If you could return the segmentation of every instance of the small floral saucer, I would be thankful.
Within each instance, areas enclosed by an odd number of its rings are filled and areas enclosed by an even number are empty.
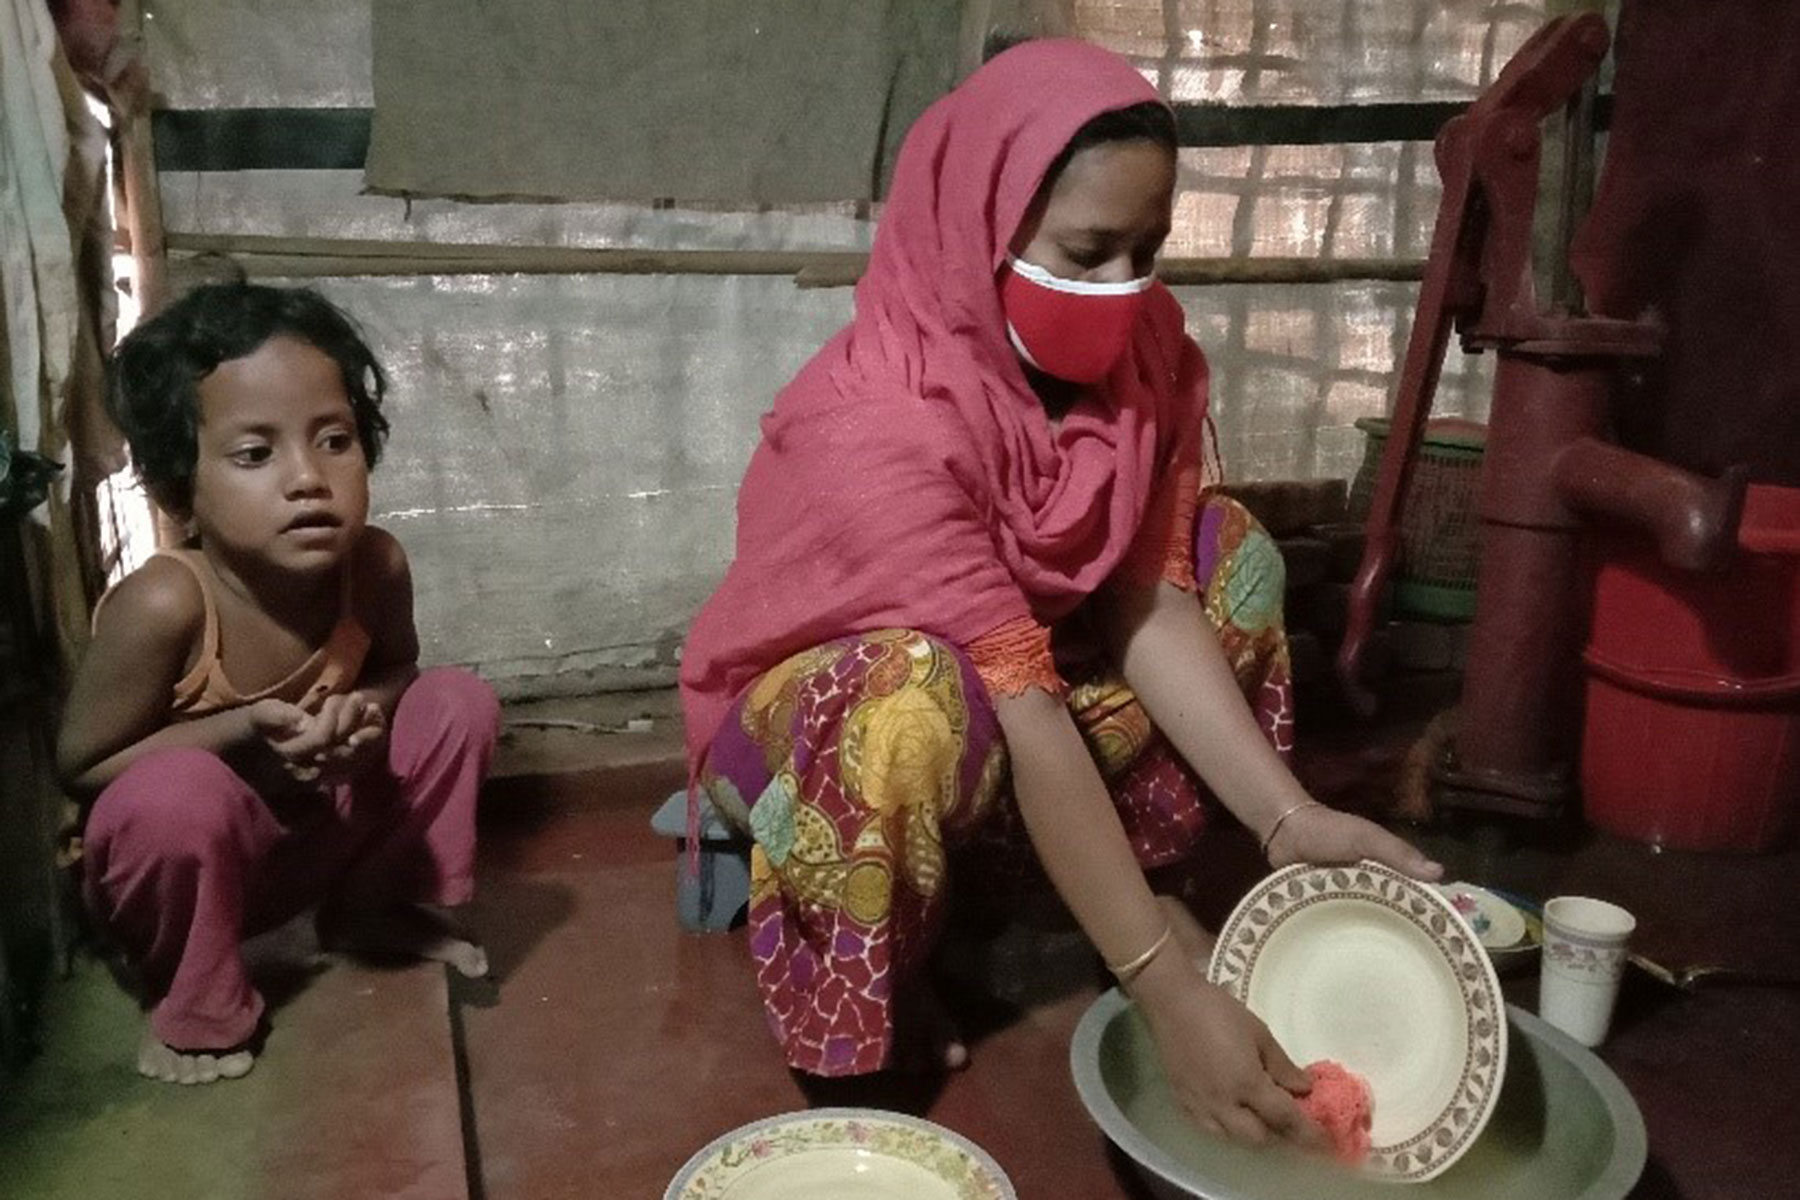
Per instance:
[[[1503,972],[1535,958],[1542,942],[1541,921],[1538,916],[1514,904],[1508,899],[1485,888],[1459,881],[1435,885],[1455,910],[1466,920],[1497,970]]]
[[[725,1134],[697,1152],[675,1176],[663,1200],[1016,1200],[1015,1190],[993,1159],[965,1138],[939,1125],[902,1114],[871,1109],[835,1108],[797,1112],[756,1121]]]

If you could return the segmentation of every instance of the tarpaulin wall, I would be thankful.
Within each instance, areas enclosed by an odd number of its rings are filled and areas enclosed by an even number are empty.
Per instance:
[[[364,172],[377,97],[371,0],[149,0],[144,45],[159,97],[155,131],[163,218],[178,283],[204,274],[222,250],[260,278],[312,282],[361,318],[393,375],[391,452],[376,476],[376,518],[401,537],[414,563],[425,657],[474,665],[510,695],[668,684],[686,622],[722,572],[732,549],[734,491],[774,391],[851,312],[848,287],[800,289],[787,274],[615,274],[608,268],[465,267],[417,257],[429,245],[751,253],[867,252],[878,202],[742,209],[677,202],[484,203],[369,193]],[[1543,3],[1401,0],[1372,5],[1336,0],[1065,0],[1047,5],[1000,5],[1039,30],[1081,33],[1130,55],[1178,106],[1184,137],[1176,228],[1165,253],[1176,258],[1412,263],[1424,257],[1439,194],[1429,140],[1442,120],[1477,93],[1544,16]],[[1363,453],[1354,420],[1385,411],[1409,327],[1416,285],[1392,278],[1178,287],[1193,332],[1211,354],[1224,463],[1233,479],[1345,477]],[[1439,413],[1484,417],[1490,364],[1452,351],[1437,400]],[[387,243],[399,249],[375,274],[365,259]]]

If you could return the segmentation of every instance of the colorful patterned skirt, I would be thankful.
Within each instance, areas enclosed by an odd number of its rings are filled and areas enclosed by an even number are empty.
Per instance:
[[[760,677],[735,704],[712,744],[699,781],[718,811],[754,836],[748,937],[768,1018],[792,1068],[825,1076],[866,1074],[891,1064],[897,995],[929,957],[950,889],[948,848],[960,863],[992,854],[995,868],[979,872],[982,888],[1003,886],[1029,858],[1029,843],[1010,791],[1006,750],[990,699],[964,652],[915,630],[884,630],[844,638],[798,653]],[[1205,829],[1213,800],[1157,730],[1122,678],[1102,666],[1058,661],[1071,685],[1067,704],[1108,786],[1138,859],[1146,867],[1167,865],[1191,855]],[[1204,608],[1262,729],[1283,755],[1291,745],[1292,693],[1281,606],[1285,575],[1278,547],[1238,503],[1208,495],[1196,516],[1196,578],[1204,582]]]

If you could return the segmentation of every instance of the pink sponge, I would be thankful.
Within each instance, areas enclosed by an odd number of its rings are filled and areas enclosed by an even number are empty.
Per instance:
[[[1366,1081],[1333,1060],[1320,1060],[1304,1068],[1312,1084],[1310,1092],[1297,1100],[1303,1112],[1325,1130],[1330,1139],[1334,1156],[1348,1165],[1360,1165],[1369,1151],[1373,1101],[1370,1089]]]

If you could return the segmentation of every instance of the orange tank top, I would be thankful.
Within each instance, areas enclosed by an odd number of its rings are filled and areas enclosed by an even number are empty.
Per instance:
[[[352,691],[360,675],[370,644],[370,636],[350,610],[352,571],[346,568],[340,600],[340,615],[325,642],[287,677],[268,687],[252,693],[241,693],[226,676],[219,654],[219,620],[207,572],[194,560],[197,550],[164,550],[157,553],[180,562],[194,574],[203,594],[204,626],[201,654],[187,673],[174,685],[170,716],[175,721],[190,720],[272,697],[314,712],[327,696]]]

